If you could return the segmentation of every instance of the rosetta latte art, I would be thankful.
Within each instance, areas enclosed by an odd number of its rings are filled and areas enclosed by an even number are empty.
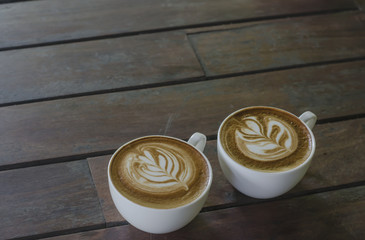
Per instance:
[[[189,189],[188,183],[191,177],[191,166],[186,166],[190,164],[183,161],[183,156],[173,149],[170,149],[166,146],[161,147],[153,144],[147,144],[140,148],[139,151],[131,155],[127,165],[128,173],[132,181],[140,190],[156,193],[176,192],[181,190],[188,191]]]
[[[242,119],[235,132],[236,143],[241,152],[252,159],[260,161],[273,161],[278,160],[290,155],[296,150],[298,143],[296,131],[286,122],[272,116],[266,116],[259,118],[255,116],[247,116]]]

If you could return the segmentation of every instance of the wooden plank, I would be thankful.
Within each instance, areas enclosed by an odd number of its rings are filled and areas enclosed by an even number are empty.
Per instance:
[[[88,159],[88,162],[92,176],[97,192],[100,201],[107,227],[119,224],[122,222],[126,221],[119,213],[114,204],[109,191],[107,172],[107,168],[111,155],[102,156]]]
[[[352,9],[356,8],[355,2],[348,0],[310,0],[304,1],[282,0],[278,1],[252,0],[247,1],[231,0],[223,2],[219,0],[201,1],[189,0],[182,4],[178,1],[154,0],[136,0],[130,1],[108,0],[103,1],[93,0],[66,0],[62,1],[33,1],[0,5],[0,33],[0,48],[4,48],[48,42],[79,39],[99,36],[120,34],[158,29],[163,29],[233,21],[272,16],[299,14],[311,12],[332,11]]]
[[[99,239],[108,240],[123,240],[127,239],[144,240],[150,240],[150,234],[139,230],[130,225],[124,225],[126,226],[121,226],[103,229],[85,232],[53,237],[49,238],[45,238],[44,240],[70,240],[68,239],[77,240],[86,240],[84,239],[93,240],[101,240]]]
[[[169,32],[165,33],[151,34],[129,37],[85,42],[27,49],[0,52],[0,104],[66,95],[133,87],[144,85],[161,83],[171,81],[181,81],[188,79],[200,77],[204,74],[188,42],[185,34],[181,32]]]
[[[365,71],[365,61],[358,61],[349,63],[296,69],[194,83],[126,92],[113,93],[5,107],[0,108],[0,150],[1,154],[0,162],[3,169],[10,165],[26,163],[32,161],[49,159],[108,151],[115,149],[127,140],[148,134],[164,134],[187,139],[192,133],[199,131],[207,135],[215,135],[221,121],[231,112],[242,107],[256,105],[268,105],[280,107],[297,114],[310,110],[316,113],[320,119],[363,113],[365,106],[365,82],[358,80],[363,78]]]
[[[189,224],[185,227],[172,233],[157,235],[151,234],[149,239],[161,240],[166,239],[284,239],[362,239],[365,233],[364,227],[365,209],[365,186],[358,187],[300,197],[286,200],[269,202],[202,213],[201,213]],[[129,225],[81,233],[50,238],[54,240],[69,239],[125,239],[122,237],[132,237],[129,239],[137,239],[132,234],[145,234]],[[142,235],[144,240],[146,235]]]
[[[237,26],[233,25],[230,29],[221,30],[221,26],[214,32],[211,27],[208,32],[197,33],[188,35],[194,47],[207,75],[209,76],[229,74],[241,72],[249,72],[280,68],[322,62],[333,61],[350,58],[350,59],[364,57],[365,55],[365,14],[362,12],[350,12],[346,13],[341,13],[317,16],[282,19],[273,21],[255,22]]]
[[[302,197],[247,206],[231,208],[199,214],[189,225],[182,229],[172,233],[163,235],[152,235],[152,239],[187,239],[208,239],[302,239],[362,239],[365,233],[364,225],[365,213],[365,186],[311,195]]]
[[[324,188],[364,181],[365,179],[364,171],[365,167],[365,119],[363,118],[334,123],[330,123],[316,126],[314,129],[314,133],[316,137],[316,144],[317,146],[315,156],[308,172],[305,177],[292,192],[297,192],[306,191],[315,188]]]
[[[316,137],[317,145],[316,153],[312,163],[306,175],[303,179],[296,187],[286,194],[286,196],[302,194],[311,191],[359,182],[365,181],[365,177],[363,171],[365,168],[365,148],[361,147],[365,145],[365,119],[352,120],[319,125],[315,127],[314,132]],[[256,202],[258,201],[244,195],[233,188],[225,178],[220,168],[217,157],[216,146],[216,141],[208,141],[204,152],[208,158],[213,168],[213,184],[208,198],[205,207],[211,208],[215,208],[220,205],[244,204]],[[106,171],[110,155],[87,159],[88,160],[94,182],[101,202],[104,215],[107,226],[115,225],[125,220],[117,211],[110,197]]]
[[[90,227],[103,226],[104,222],[103,216],[87,163],[85,160],[48,165],[6,171],[0,172],[0,210],[1,218],[0,225],[1,239],[5,239],[23,237],[33,235],[39,235],[71,229],[79,228],[90,229]]]

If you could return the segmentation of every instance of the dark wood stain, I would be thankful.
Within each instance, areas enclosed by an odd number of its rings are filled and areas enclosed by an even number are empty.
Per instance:
[[[0,172],[0,181],[1,185],[0,192],[0,208],[1,218],[0,225],[1,239],[5,239],[23,237],[31,235],[39,235],[51,232],[76,228],[87,228],[104,225],[104,219],[86,160],[82,160],[68,163],[62,163]]]
[[[245,0],[185,0],[136,0],[130,1],[108,0],[63,0],[0,0],[0,239],[137,239],[363,239],[365,212],[364,146],[365,140],[365,29],[364,0]],[[214,178],[210,194],[202,212],[187,226],[171,234],[155,235],[139,231],[123,219],[114,207],[108,190],[106,169],[111,153],[128,140],[145,135],[160,134],[187,139],[195,132],[201,132],[209,137],[205,153],[212,163]],[[307,110],[313,111],[320,118],[314,130],[317,142],[317,149],[309,170],[300,183],[289,192],[275,199],[261,200],[250,198],[238,192],[227,182],[219,166],[216,149],[216,134],[221,121],[230,113],[240,108],[254,105],[263,105],[279,107],[298,115]]]
[[[246,206],[226,209],[201,214],[186,227],[176,232],[164,235],[152,235],[152,239],[186,239],[188,235],[190,239],[269,239],[273,238],[284,239],[321,239],[325,238],[336,239],[361,239],[363,232],[363,217],[365,213],[365,187],[347,189],[305,196],[303,197]]]
[[[327,15],[314,16],[310,18],[305,17],[282,19],[274,21],[248,23],[235,28],[216,31],[210,27],[209,32],[197,33],[189,35],[191,41],[208,76],[222,75],[240,72],[242,73],[246,72],[261,71],[265,69],[273,69],[291,66],[298,66],[311,63],[332,61],[349,58],[365,57],[365,16],[363,12],[355,13],[352,12]]]
[[[282,0],[273,2],[262,0],[252,0],[243,2],[239,0],[219,1],[221,0],[203,1],[188,0],[184,4],[162,0],[149,1],[143,0],[126,1],[112,0],[106,0],[101,2],[97,0],[65,0],[63,1],[55,1],[51,4],[47,1],[37,1],[0,5],[0,32],[7,33],[0,35],[0,48],[4,48],[25,45],[29,45],[47,42],[53,42],[119,34],[157,29],[164,29],[221,22],[228,22],[240,19],[249,19],[277,15],[294,14],[312,12],[331,11],[357,8],[353,1],[341,0],[312,0],[302,1]]]
[[[127,239],[146,240],[150,240],[150,234],[139,230],[130,225],[124,225],[126,226],[121,226],[103,229],[91,231],[83,232],[72,234],[62,236],[58,236],[49,238],[45,238],[45,239],[52,240],[67,240],[71,239],[76,240],[88,239],[93,240],[98,240],[102,239],[105,240],[122,240]]]
[[[185,227],[175,232],[171,233],[158,235],[150,234],[149,239],[238,239],[315,239],[329,238],[334,239],[361,239],[363,235],[363,226],[364,222],[363,218],[365,206],[365,187],[357,187],[353,188],[305,196],[286,200],[269,202],[208,212],[199,214],[192,222]],[[143,239],[147,238],[146,234],[129,225],[65,236],[56,237],[51,239],[83,239],[86,237],[89,239],[122,239],[122,237],[131,238],[138,236]]]
[[[115,149],[123,142],[140,136],[154,134],[165,134],[187,139],[192,133],[199,131],[207,135],[215,134],[221,121],[231,112],[243,107],[253,105],[266,105],[279,107],[297,114],[310,110],[317,114],[320,119],[342,115],[362,113],[365,107],[364,82],[358,80],[365,74],[364,61],[350,63],[298,69],[196,83],[127,92],[114,93],[51,101],[0,108],[0,131],[2,135],[0,142],[0,151],[3,153],[0,160],[0,165],[4,165],[34,161],[38,159],[48,159]]]
[[[88,161],[92,176],[97,192],[98,196],[100,200],[107,227],[108,226],[119,224],[126,221],[120,214],[116,208],[111,197],[109,190],[107,173],[107,169],[108,165],[111,155],[107,155],[105,156],[96,157],[92,158],[89,158]]]
[[[188,79],[203,77],[203,72],[183,32],[170,32],[168,33],[152,34],[121,38],[94,41],[52,46],[34,48],[12,51],[0,52],[0,105],[17,102],[32,101],[75,94],[85,94],[89,92],[100,92],[121,89],[127,89],[166,82],[181,81]]]

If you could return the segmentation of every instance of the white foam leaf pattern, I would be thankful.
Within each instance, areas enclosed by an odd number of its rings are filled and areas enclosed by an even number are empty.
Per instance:
[[[155,190],[166,187],[181,188],[187,191],[189,188],[186,182],[189,175],[188,172],[188,168],[184,167],[184,162],[181,156],[176,152],[169,150],[157,147],[149,147],[145,151],[144,149],[143,154],[139,154],[135,156],[128,166],[130,174],[134,179],[136,183],[139,183],[140,187],[146,190]]]
[[[273,117],[264,117],[259,119],[253,116],[243,118],[235,132],[237,147],[246,155],[254,160],[267,161],[279,160],[289,155],[295,151],[297,147],[297,136],[295,130],[287,123]]]

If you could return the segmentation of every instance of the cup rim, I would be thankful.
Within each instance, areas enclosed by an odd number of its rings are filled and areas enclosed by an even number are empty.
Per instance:
[[[174,210],[178,209],[182,209],[192,205],[199,201],[208,193],[211,187],[213,178],[213,171],[210,163],[208,159],[203,152],[202,152],[194,146],[191,144],[181,139],[174,137],[163,135],[147,135],[141,137],[135,138],[125,143],[116,150],[110,158],[109,161],[107,170],[108,180],[109,182],[119,195],[121,196],[127,201],[131,204],[139,207],[155,211],[161,211],[161,212]],[[111,164],[116,154],[126,146],[136,141],[147,138],[151,138],[152,137],[161,137],[176,140],[185,144],[186,144],[196,150],[204,159],[207,165],[209,174],[209,178],[206,185],[204,190],[197,198],[192,201],[187,203],[187,204],[176,207],[170,208],[155,208],[142,205],[134,202],[122,194],[116,187],[111,178],[110,173]]]
[[[255,173],[260,173],[270,175],[280,175],[285,174],[296,171],[299,169],[304,167],[309,162],[310,162],[315,152],[316,147],[316,143],[314,135],[312,131],[299,117],[292,113],[283,109],[276,107],[259,105],[257,106],[251,106],[242,108],[237,110],[233,112],[227,116],[225,118],[221,123],[218,130],[217,139],[217,150],[218,152],[220,147],[221,149],[220,153],[224,155],[224,159],[230,161],[228,162],[232,163],[239,168],[242,168]],[[298,119],[306,128],[310,134],[312,142],[312,150],[308,157],[299,165],[293,168],[287,170],[275,172],[268,172],[257,170],[252,169],[240,164],[231,158],[228,154],[224,149],[221,143],[220,137],[221,133],[221,130],[226,121],[232,116],[239,112],[250,109],[254,109],[252,108],[264,108],[271,109],[284,112],[285,113]]]

